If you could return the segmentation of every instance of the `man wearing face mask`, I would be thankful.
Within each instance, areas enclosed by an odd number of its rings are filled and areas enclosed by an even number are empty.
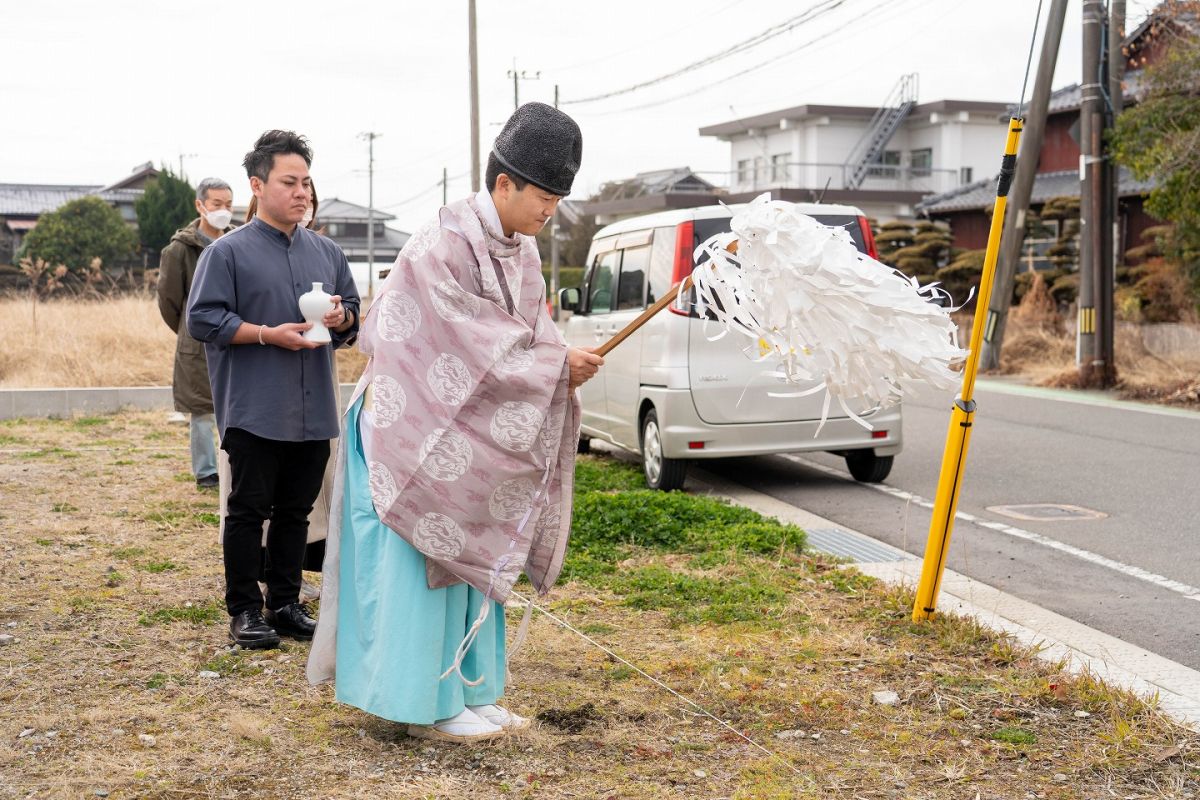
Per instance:
[[[204,346],[189,334],[183,317],[201,251],[230,228],[232,216],[232,190],[224,180],[210,177],[201,181],[197,187],[195,204],[199,217],[176,232],[161,254],[157,296],[160,313],[164,321],[177,335],[173,375],[173,393],[175,410],[190,414],[190,445],[192,469],[198,488],[215,489],[218,484],[217,454],[215,444],[215,419]]]

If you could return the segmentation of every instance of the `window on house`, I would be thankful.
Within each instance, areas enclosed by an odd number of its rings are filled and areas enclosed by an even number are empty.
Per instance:
[[[973,180],[973,167],[960,167],[960,185],[965,185],[970,184]]]
[[[788,166],[789,154],[786,153],[771,155],[771,181],[785,182],[789,180],[789,170]]]
[[[749,159],[742,159],[737,162],[737,181],[740,183],[749,183],[752,179],[753,160]]]
[[[924,148],[911,151],[911,173],[914,177],[930,175],[932,164],[932,148]]]
[[[325,225],[327,235],[332,238],[335,238],[343,235],[343,227],[342,223],[332,222]]]
[[[875,177],[887,179],[895,179],[899,177],[899,168],[901,164],[901,152],[897,150],[885,150],[881,155],[878,166],[872,167],[869,173],[869,177]]]

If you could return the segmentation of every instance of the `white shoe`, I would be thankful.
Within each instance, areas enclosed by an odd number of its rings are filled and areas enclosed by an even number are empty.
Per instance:
[[[299,602],[303,603],[312,602],[320,599],[321,593],[321,588],[310,583],[306,580],[302,580],[299,596]]]
[[[467,709],[493,725],[496,725],[507,731],[513,731],[522,730],[529,727],[531,723],[529,719],[520,716],[498,705],[489,704],[485,705],[468,706]]]
[[[452,718],[440,720],[431,725],[409,725],[407,731],[408,735],[417,738],[449,742],[467,742],[488,740],[504,734],[503,728],[482,718],[469,709],[465,710]]]
[[[321,594],[321,588],[310,583],[306,580],[302,579],[298,602],[303,603],[312,602],[319,599]],[[259,582],[258,585],[263,596],[265,597],[267,593],[267,585],[263,582]]]

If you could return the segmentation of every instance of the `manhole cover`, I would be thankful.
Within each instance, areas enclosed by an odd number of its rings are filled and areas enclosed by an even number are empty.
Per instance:
[[[989,511],[1018,520],[1037,521],[1082,520],[1102,519],[1108,517],[1106,513],[1068,504],[1022,504],[1020,505],[1006,505],[986,507]]]

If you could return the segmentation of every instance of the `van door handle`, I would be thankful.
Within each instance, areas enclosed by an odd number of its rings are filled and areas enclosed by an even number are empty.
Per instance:
[[[604,336],[603,330],[601,326],[597,325],[594,329],[594,337],[598,340],[603,338]]]
[[[610,327],[608,332],[610,336],[618,333],[619,331],[617,326],[614,324],[610,326]]]

